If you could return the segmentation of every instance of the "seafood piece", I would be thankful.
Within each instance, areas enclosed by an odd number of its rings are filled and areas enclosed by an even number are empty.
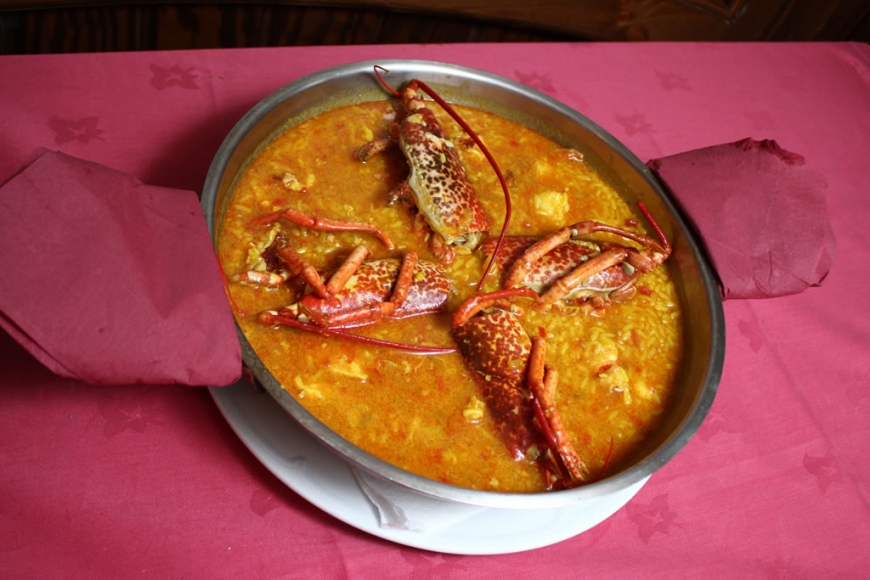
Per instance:
[[[278,325],[291,321],[326,328],[347,328],[372,324],[384,319],[397,319],[437,312],[445,308],[453,287],[439,264],[418,260],[416,253],[408,252],[401,258],[366,259],[373,253],[366,245],[356,246],[325,282],[320,272],[288,242],[283,235],[271,232],[269,238],[271,242],[262,252],[265,270],[244,272],[234,277],[234,281],[267,286],[280,286],[295,278],[301,278],[300,300],[281,309],[261,312],[258,319],[265,324]],[[370,224],[327,219],[309,215],[293,209],[284,209],[254,220],[254,226],[271,224],[281,219],[322,231],[359,231],[372,233],[389,249],[393,249],[393,243],[385,233]]]
[[[588,472],[565,431],[555,405],[555,391],[557,384],[557,373],[545,365],[546,344],[542,338],[531,339],[518,320],[518,316],[509,310],[511,299],[518,296],[537,297],[536,292],[525,288],[474,295],[461,304],[452,317],[453,336],[467,366],[472,373],[500,435],[514,458],[537,460],[544,471],[549,487],[573,487],[588,480]]]
[[[320,275],[315,268],[311,265],[286,242],[278,230],[271,229],[264,248],[259,252],[265,265],[264,270],[250,270],[232,277],[236,281],[265,286],[279,286],[285,283],[290,277],[299,276],[322,297],[327,297]],[[255,227],[274,224],[282,219],[301,226],[319,231],[337,232],[344,231],[369,232],[378,238],[387,249],[394,249],[394,244],[386,233],[372,224],[331,219],[308,214],[293,208],[286,208],[252,220],[251,226]],[[289,271],[279,267],[281,261],[288,267]]]
[[[301,322],[329,328],[348,328],[374,324],[383,319],[397,319],[439,312],[446,307],[452,288],[441,267],[433,262],[418,260],[416,254],[407,252],[402,259],[389,258],[365,261],[370,252],[366,246],[358,246],[322,287],[325,292],[311,291],[294,303],[280,310],[260,313],[260,321],[266,324],[281,324],[284,318],[288,317]]]
[[[448,264],[454,260],[456,251],[468,253],[476,249],[484,235],[489,232],[489,223],[477,195],[474,190],[452,142],[446,134],[441,124],[419,94],[420,82],[415,80],[407,84],[401,94],[405,115],[391,131],[396,136],[369,142],[356,151],[357,158],[364,162],[373,155],[382,151],[396,141],[411,167],[409,177],[391,192],[390,203],[398,201],[417,210],[432,233],[430,249],[443,263]]]
[[[591,302],[594,308],[607,306],[611,301],[618,302],[630,299],[635,293],[635,283],[639,274],[650,272],[662,264],[671,254],[670,244],[643,204],[639,202],[639,206],[659,238],[659,242],[647,236],[595,221],[584,221],[564,228],[540,240],[526,237],[507,237],[494,261],[500,270],[506,272],[502,287],[506,289],[524,286],[533,289],[540,294],[534,307],[545,310],[560,301]],[[637,243],[641,249],[609,243],[585,241],[581,238],[597,232],[606,232]],[[495,251],[492,243],[488,241],[482,245],[483,252],[490,255]]]
[[[394,245],[387,234],[372,224],[330,219],[311,215],[292,208],[286,208],[259,218],[253,221],[252,225],[257,226],[271,224],[283,219],[304,227],[320,231],[352,231],[369,232],[378,237],[387,249],[394,249]]]

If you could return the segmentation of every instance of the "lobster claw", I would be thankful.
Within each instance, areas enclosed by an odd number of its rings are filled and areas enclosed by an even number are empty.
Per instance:
[[[531,347],[531,341],[513,313],[497,308],[493,308],[481,316],[476,316],[453,328],[452,332],[456,344],[475,380],[501,437],[515,461],[528,457],[533,460],[543,451],[545,442],[534,425],[534,416],[531,402],[524,392],[523,388]]]
[[[416,253],[408,252],[400,259],[390,258],[367,260],[372,251],[365,245],[357,245],[325,282],[320,272],[280,234],[273,234],[261,255],[266,270],[253,270],[234,276],[235,280],[256,285],[279,286],[294,278],[301,278],[303,295],[295,302],[278,311],[267,311],[260,314],[261,323],[272,325],[311,323],[320,328],[347,328],[372,324],[384,319],[397,319],[443,311],[453,288],[439,264],[418,260]],[[376,236],[388,250],[395,247],[385,232],[370,224],[329,219],[304,213],[289,207],[253,220],[252,226],[261,226],[284,220],[316,230],[334,232],[343,231],[366,232]]]
[[[648,273],[660,266],[671,254],[671,245],[642,202],[638,202],[638,207],[654,230],[659,241],[644,235],[596,221],[584,221],[563,228],[540,240],[524,237],[506,238],[501,250],[495,250],[490,242],[484,243],[483,252],[493,255],[493,260],[505,274],[503,288],[529,287],[541,294],[534,306],[539,309],[547,309],[557,302],[569,299],[580,301],[592,300],[593,304],[605,305],[612,301],[625,301],[634,295],[638,274]],[[584,240],[585,236],[599,232],[610,234],[637,243],[641,249],[610,243],[601,243]]]
[[[362,262],[338,284],[332,285],[338,273],[332,277],[327,285],[332,291],[329,298],[323,299],[310,293],[300,300],[298,312],[315,324],[322,327],[345,328],[374,324],[383,319],[399,319],[438,312],[445,308],[452,289],[451,284],[438,264],[417,259],[416,254],[408,253],[401,259],[385,259]]]
[[[471,184],[453,144],[430,109],[424,105],[422,100],[416,98],[416,92],[405,89],[406,106],[411,114],[400,123],[399,146],[409,164],[410,172],[407,182],[413,196],[414,203],[435,235],[440,237],[445,246],[473,251],[479,244],[484,234],[488,232],[489,225],[481,204]],[[409,102],[409,94],[415,94]]]
[[[537,297],[536,293],[527,287],[474,295],[459,306],[453,317],[453,336],[468,368],[472,373],[500,435],[515,460],[528,459],[537,460],[546,474],[549,487],[572,487],[588,480],[588,471],[574,448],[562,424],[554,399],[558,380],[556,371],[545,366],[546,344],[542,338],[530,338],[514,313],[508,310],[510,300],[518,296]]]
[[[410,81],[400,93],[388,86],[376,68],[380,80],[389,91],[401,97],[405,114],[392,132],[395,138],[372,141],[357,148],[356,157],[362,162],[384,150],[391,142],[396,142],[408,162],[410,172],[407,180],[395,187],[390,196],[391,201],[402,200],[407,205],[416,208],[431,233],[430,248],[435,256],[445,264],[450,264],[455,258],[456,251],[468,253],[475,250],[489,229],[489,222],[452,142],[433,112],[419,94],[421,88],[435,98],[454,117],[456,113],[423,83],[416,80]]]

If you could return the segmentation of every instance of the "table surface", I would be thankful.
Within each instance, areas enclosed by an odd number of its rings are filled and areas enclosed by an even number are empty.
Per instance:
[[[864,251],[870,246],[868,179],[870,143],[870,46],[859,44],[574,44],[566,43],[317,47],[0,57],[0,182],[12,174],[38,146],[54,149],[128,172],[151,184],[200,191],[211,159],[227,133],[249,108],[275,89],[306,74],[341,63],[368,59],[417,58],[451,62],[489,71],[537,88],[590,117],[645,160],[747,137],[776,139],[783,148],[800,153],[828,182],[828,210],[838,244],[834,267],[822,286],[787,298],[725,302],[728,351],[718,395],[698,434],[615,515],[583,534],[534,551],[485,556],[442,554],[389,542],[350,526],[311,505],[263,466],[236,436],[205,388],[147,385],[96,387],[52,375],[4,333],[0,340],[0,577],[367,577],[402,578],[435,575],[447,578],[534,577],[652,578],[661,577],[856,578],[870,571],[870,420],[870,272]]]

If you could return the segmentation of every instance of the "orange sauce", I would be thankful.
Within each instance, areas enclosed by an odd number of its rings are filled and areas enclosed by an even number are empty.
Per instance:
[[[231,283],[232,297],[248,315],[237,321],[258,355],[291,395],[328,426],[359,447],[404,469],[457,486],[505,492],[532,492],[546,489],[539,467],[529,461],[514,461],[493,429],[491,416],[479,412],[480,394],[458,353],[423,356],[285,327],[275,328],[258,323],[255,314],[287,305],[295,299],[293,290]],[[221,234],[219,253],[228,276],[261,267],[260,253],[277,230],[320,271],[335,268],[356,244],[366,243],[377,257],[398,257],[409,249],[432,261],[426,238],[415,230],[413,217],[401,205],[387,206],[388,193],[407,176],[407,165],[397,147],[360,164],[353,156],[357,146],[387,134],[395,112],[391,103],[378,102],[343,107],[322,113],[283,132],[253,160],[237,186]],[[613,447],[608,469],[614,469],[654,430],[675,385],[682,355],[683,327],[681,308],[666,266],[640,278],[641,291],[630,302],[614,305],[594,315],[574,307],[542,313],[526,308],[521,321],[531,336],[545,335],[548,343],[548,363],[560,371],[556,402],[573,444],[595,478],[601,475]],[[513,213],[509,234],[543,236],[563,226],[585,220],[596,220],[631,229],[640,217],[586,162],[568,155],[559,144],[515,122],[464,106],[460,114],[480,135],[511,182]],[[473,292],[486,264],[478,253],[461,255],[445,270],[455,289],[446,313],[378,323],[352,332],[406,344],[451,346],[450,312]],[[433,105],[452,138],[496,234],[504,218],[504,196],[493,171],[476,146],[466,146],[462,130]],[[370,234],[316,232],[286,222],[253,228],[252,220],[287,207],[327,218],[370,222],[387,232],[398,248],[389,251]],[[497,276],[490,277],[486,289],[496,288]]]

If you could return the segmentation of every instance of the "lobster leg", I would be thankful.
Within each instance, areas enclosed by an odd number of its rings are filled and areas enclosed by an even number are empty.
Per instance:
[[[505,287],[516,287],[522,283],[534,263],[554,249],[572,239],[576,239],[597,232],[607,232],[634,241],[649,249],[649,256],[637,251],[633,252],[632,260],[637,263],[636,267],[643,271],[648,271],[654,267],[644,270],[641,266],[645,264],[657,265],[663,262],[669,252],[652,238],[606,224],[594,221],[585,221],[564,228],[540,240],[527,249],[523,254],[513,265],[508,272],[505,283]]]
[[[301,255],[293,249],[289,244],[277,251],[282,259],[301,276],[317,295],[323,298],[328,298],[330,294],[328,290],[324,285],[320,273]]]
[[[623,248],[614,248],[605,251],[590,259],[580,265],[565,276],[557,280],[535,303],[535,308],[546,309],[568,294],[576,287],[592,276],[625,261],[628,254],[627,250]]]
[[[504,285],[505,288],[514,288],[520,286],[534,263],[555,248],[567,242],[572,236],[572,231],[570,227],[565,227],[533,244],[514,263],[508,271]]]
[[[286,209],[261,217],[253,221],[253,225],[261,225],[270,224],[280,219],[285,219],[293,223],[309,228],[322,231],[359,231],[371,233],[378,237],[387,249],[394,249],[394,244],[386,233],[372,224],[339,220],[335,220],[308,215],[303,212],[290,208]]]
[[[257,286],[278,287],[286,282],[286,277],[278,273],[270,272],[263,272],[251,270],[232,276],[231,279],[237,282],[249,283]]]
[[[576,452],[564,427],[555,405],[555,392],[558,382],[558,375],[556,370],[545,366],[546,348],[546,342],[541,338],[534,338],[532,344],[528,374],[528,386],[533,396],[540,405],[549,431],[552,435],[551,445],[555,446],[554,453],[560,458],[573,482],[577,483],[585,481],[588,477],[588,472],[580,457]]]
[[[289,267],[290,272],[257,271],[253,270],[241,273],[232,278],[236,281],[255,284],[259,286],[278,287],[285,283],[290,277],[299,275],[312,290],[317,295],[322,298],[328,298],[330,294],[322,279],[320,274],[305,258],[289,245],[286,245],[277,250],[277,253]]]
[[[454,328],[461,327],[476,314],[509,298],[522,296],[535,298],[539,295],[531,289],[527,288],[515,288],[513,289],[505,289],[483,294],[476,294],[465,300],[457,309],[454,313],[451,321]]]
[[[381,153],[395,145],[395,140],[387,136],[386,138],[378,139],[366,143],[355,150],[355,157],[361,162],[365,163],[370,158]]]
[[[361,263],[370,255],[370,250],[366,245],[361,245],[356,247],[333,274],[326,285],[326,296],[321,297],[328,297],[344,288],[350,278],[358,269]]]
[[[413,280],[413,273],[417,263],[416,253],[410,252],[404,255],[394,287],[390,296],[387,300],[336,313],[320,315],[312,311],[308,312],[309,318],[319,326],[337,328],[375,323],[386,317],[393,315],[404,303],[406,299]],[[351,255],[330,280],[327,286],[335,293],[341,290],[359,266],[366,254],[359,252],[357,256]],[[347,271],[338,278],[336,278],[341,270]]]
[[[380,344],[382,341],[339,332],[343,329],[374,324],[385,318],[396,319],[439,312],[446,306],[451,290],[451,284],[439,265],[418,259],[416,254],[408,253],[401,260],[390,258],[369,261],[365,260],[366,250],[357,249],[345,261],[339,272],[331,277],[327,286],[331,288],[329,298],[322,298],[313,293],[304,295],[300,300],[281,309],[262,312],[259,316],[260,321],[270,326],[285,325],[311,330],[329,331],[338,335]],[[434,348],[420,348],[405,344],[403,348],[431,353],[449,352],[454,349]]]

